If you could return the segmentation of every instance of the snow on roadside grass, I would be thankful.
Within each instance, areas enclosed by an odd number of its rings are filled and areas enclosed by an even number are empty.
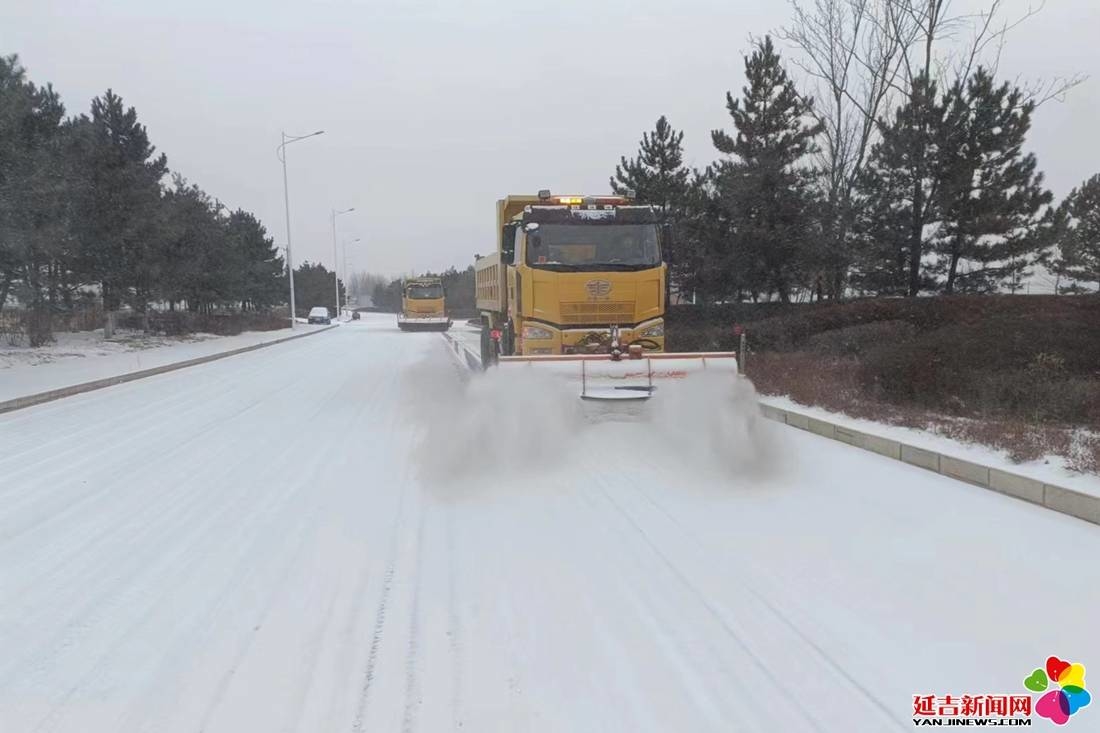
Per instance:
[[[95,337],[95,331],[88,334],[67,334],[54,345],[37,349],[22,349],[0,348],[0,402],[167,365],[305,334],[327,327],[321,326],[299,326],[294,329],[246,332],[233,336],[213,336],[209,334],[194,334],[184,338],[144,337],[104,341]],[[4,356],[17,353],[18,358],[4,364]]]
[[[104,339],[102,329],[94,331],[69,333],[56,333],[54,343],[42,347],[14,346],[0,343],[0,369],[46,364],[68,359],[77,359],[159,348],[184,343],[193,343],[218,338],[215,334],[192,334],[181,337],[148,336],[140,332],[119,331],[113,339]]]
[[[787,397],[769,396],[762,398],[762,403],[829,421],[839,425],[948,455],[1082,492],[1100,496],[1100,476],[1092,474],[1082,474],[1069,469],[1067,459],[1053,454],[1038,460],[1020,463],[1013,462],[1005,452],[978,443],[967,443],[929,431],[892,425],[854,417],[817,407],[803,405]]]

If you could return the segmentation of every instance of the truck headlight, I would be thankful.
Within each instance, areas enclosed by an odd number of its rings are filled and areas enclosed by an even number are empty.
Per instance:
[[[658,322],[640,331],[639,337],[644,338],[659,338],[664,336],[664,326],[663,322]]]
[[[526,340],[545,340],[553,338],[553,333],[545,328],[527,325],[523,327],[522,337]]]

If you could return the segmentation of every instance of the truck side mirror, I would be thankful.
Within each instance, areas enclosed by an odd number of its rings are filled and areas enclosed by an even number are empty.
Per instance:
[[[501,250],[504,262],[510,262],[514,259],[515,243],[515,236],[516,224],[507,224],[502,228],[501,237]]]

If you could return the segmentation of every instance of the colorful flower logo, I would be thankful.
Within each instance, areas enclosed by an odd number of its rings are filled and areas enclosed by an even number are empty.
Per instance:
[[[1035,704],[1034,709],[1039,716],[1047,718],[1057,725],[1064,725],[1069,721],[1070,717],[1091,702],[1091,695],[1085,688],[1085,668],[1083,664],[1066,662],[1052,655],[1046,662],[1045,669],[1035,669],[1024,681],[1024,686],[1029,690],[1036,693],[1044,693]],[[1047,690],[1050,685],[1055,685],[1058,689]]]

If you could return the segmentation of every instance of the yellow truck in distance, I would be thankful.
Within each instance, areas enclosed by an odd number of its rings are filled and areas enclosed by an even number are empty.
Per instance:
[[[535,195],[510,195],[497,202],[497,250],[475,261],[476,303],[482,322],[481,350],[483,363],[491,363],[499,356],[610,354],[615,349],[641,348],[647,353],[664,352],[665,268],[661,255],[662,229],[657,209],[619,196],[552,196],[548,190]]]
[[[403,331],[426,330],[446,331],[453,324],[446,310],[445,292],[441,278],[434,277],[422,277],[405,280],[402,284],[402,308],[397,317],[398,327]]]

